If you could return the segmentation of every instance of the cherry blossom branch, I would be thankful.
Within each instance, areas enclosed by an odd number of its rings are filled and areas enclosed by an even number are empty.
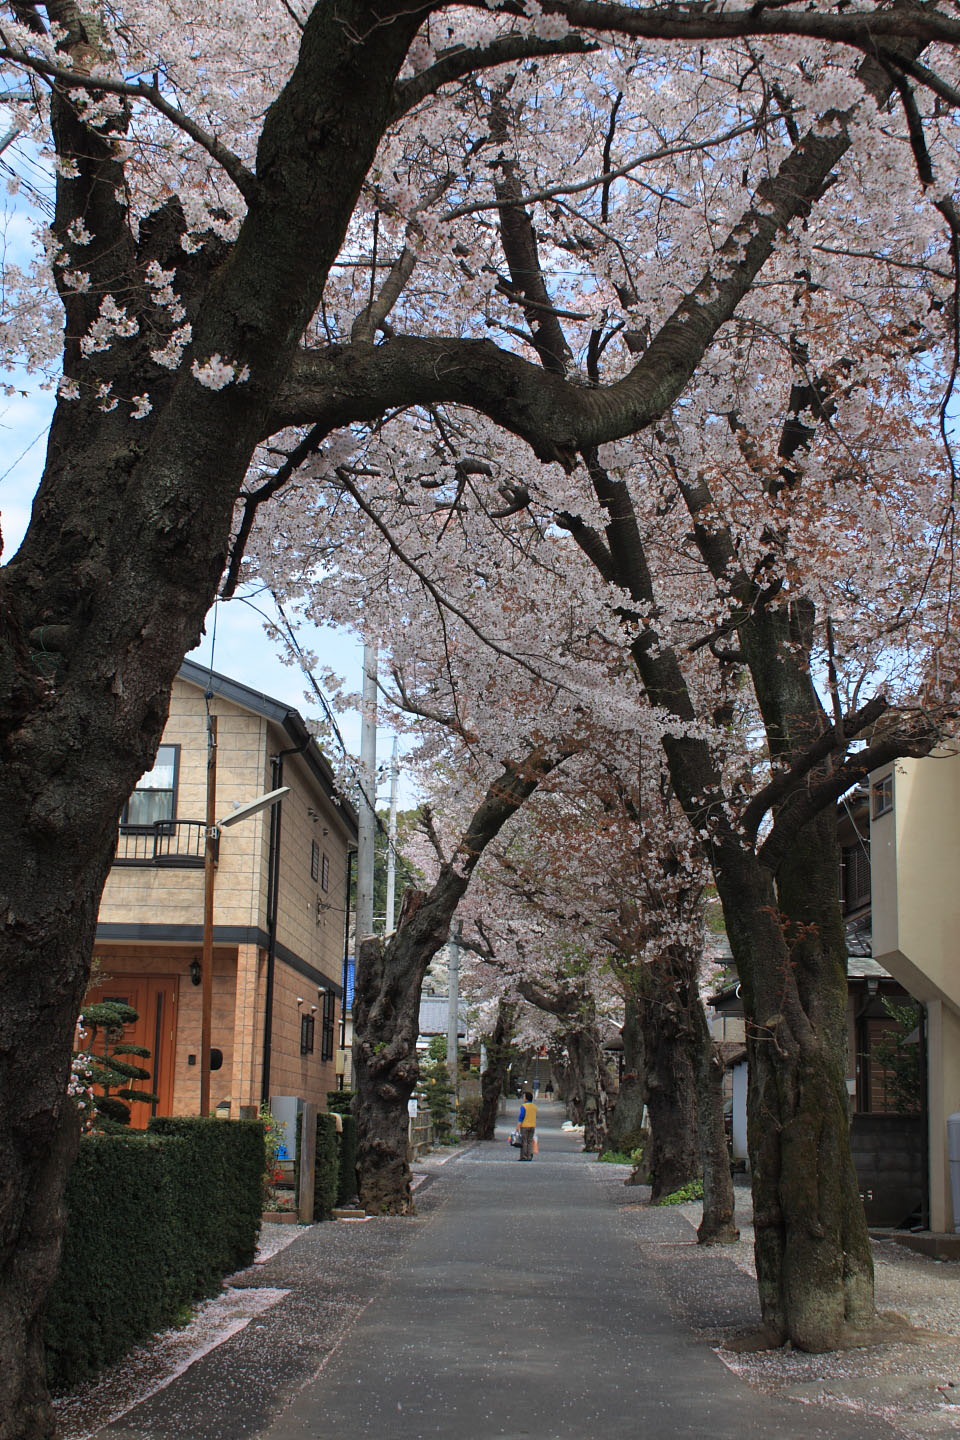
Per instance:
[[[809,130],[783,161],[777,173],[761,182],[754,198],[715,255],[712,266],[680,302],[627,376],[605,387],[576,385],[488,342],[396,338],[359,357],[341,346],[299,357],[285,395],[280,396],[271,428],[306,422],[326,411],[337,425],[375,417],[388,404],[457,400],[473,406],[528,442],[541,460],[557,462],[571,470],[579,450],[641,431],[663,416],[683,391],[719,330],[733,315],[775,247],[777,237],[794,219],[809,213],[851,142],[843,127],[857,108],[833,117],[839,132],[826,136]],[[875,98],[885,99],[892,84],[879,65],[864,61],[859,70]]]
[[[289,453],[272,477],[259,486],[256,490],[243,496],[243,511],[236,535],[231,545],[227,570],[220,592],[220,598],[224,600],[232,598],[237,586],[245,550],[259,507],[273,496],[286,485],[306,459],[317,450],[328,432],[321,426],[313,426],[308,433]]]
[[[44,78],[62,85],[94,92],[100,92],[144,100],[197,143],[219,164],[248,202],[255,200],[259,192],[259,183],[256,176],[235,153],[177,107],[166,100],[156,85],[140,81],[123,81],[100,75],[92,75],[58,65],[44,57],[34,56],[14,45],[10,45],[0,28],[0,58],[33,71]]]
[[[721,10],[701,0],[691,0],[690,4],[667,4],[634,8],[601,0],[540,0],[545,15],[562,17],[575,28],[652,40],[723,41],[749,37],[790,36],[830,41],[875,54],[881,40],[954,44],[960,43],[960,23],[939,10],[914,5],[882,6],[869,10],[844,11],[838,6],[833,12],[774,8],[761,2],[744,9]],[[511,15],[526,13],[520,0],[507,0],[495,9]]]
[[[438,52],[436,62],[410,79],[399,82],[394,88],[394,104],[390,120],[397,120],[445,85],[484,70],[522,59],[543,58],[559,55],[592,53],[599,48],[599,42],[576,35],[567,35],[554,40],[545,40],[532,35],[515,34],[497,38],[486,45],[474,47],[457,46]]]
[[[770,810],[781,805],[797,792],[812,770],[846,746],[866,729],[874,725],[888,709],[888,702],[884,696],[875,696],[856,712],[842,717],[837,723],[825,730],[789,768],[778,773],[759,791],[752,797],[741,813],[741,827],[747,835],[754,837],[765,814]]]
[[[441,612],[448,611],[457,617],[483,645],[502,658],[510,661],[525,670],[536,679],[557,688],[565,688],[559,680],[549,680],[528,660],[511,652],[483,632],[467,613],[448,596],[444,595],[421,566],[409,556],[393,535],[390,529],[367,501],[344,468],[340,466],[337,471],[338,479],[362,512],[368,517],[383,536],[393,554],[415,575]]]
[[[708,151],[739,137],[765,128],[768,122],[763,120],[754,120],[734,127],[719,135],[700,141],[669,145],[634,157],[620,166],[606,169],[585,180],[563,182],[512,197],[464,203],[445,212],[441,218],[447,222],[472,214],[493,210],[516,204],[528,205],[609,185],[616,179],[629,175],[638,168],[666,159]]]
[[[885,737],[847,757],[845,761],[818,784],[796,792],[780,810],[768,836],[757,852],[761,862],[775,873],[790,848],[795,842],[798,829],[882,765],[906,757],[922,758],[928,756],[941,737],[927,719],[920,717],[917,731],[900,731]]]

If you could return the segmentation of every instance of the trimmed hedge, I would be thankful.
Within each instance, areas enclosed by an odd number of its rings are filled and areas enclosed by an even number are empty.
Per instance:
[[[252,1263],[259,1229],[264,1148],[261,1122],[158,1118],[147,1132],[84,1137],[66,1188],[67,1226],[57,1280],[47,1306],[46,1333],[48,1379],[52,1390],[63,1391],[119,1357],[145,1336],[177,1319],[186,1305],[218,1291],[223,1276]]]
[[[356,1164],[357,1160],[357,1122],[353,1115],[344,1113],[342,1117],[342,1133],[340,1138],[339,1184],[337,1196],[337,1204],[342,1206],[353,1200],[357,1194]]]
[[[354,1090],[340,1090],[327,1092],[327,1111],[331,1113],[352,1114]]]
[[[329,1114],[321,1113],[317,1115],[314,1209],[313,1219],[317,1221],[330,1219],[338,1194],[340,1182],[340,1149],[335,1119]]]

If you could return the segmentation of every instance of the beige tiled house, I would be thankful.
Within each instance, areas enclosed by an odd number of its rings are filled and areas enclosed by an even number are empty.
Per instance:
[[[198,1114],[200,1091],[201,968],[204,907],[204,848],[209,712],[217,718],[216,813],[219,818],[281,785],[290,789],[281,802],[221,831],[214,895],[211,1105],[233,1116],[274,1096],[294,1096],[322,1104],[327,1091],[336,1088],[341,996],[350,865],[357,838],[355,810],[338,792],[330,766],[296,709],[186,660],[173,687],[169,718],[154,767],[140,782],[120,821],[116,858],[103,895],[97,930],[95,983],[87,999],[124,998],[140,1012],[133,1039],[151,1050],[156,1102],[133,1104],[132,1125],[144,1127],[151,1114]]]

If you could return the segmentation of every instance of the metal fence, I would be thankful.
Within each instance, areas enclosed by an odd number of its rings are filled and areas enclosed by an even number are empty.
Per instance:
[[[164,820],[145,826],[120,826],[114,860],[115,865],[143,866],[202,867],[204,863],[205,833],[206,827],[203,821],[183,820]]]

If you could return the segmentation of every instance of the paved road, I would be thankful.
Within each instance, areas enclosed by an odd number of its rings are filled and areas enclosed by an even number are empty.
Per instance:
[[[107,1388],[129,1386],[96,1421],[62,1413],[66,1434],[106,1440],[538,1440],[894,1440],[903,1433],[874,1418],[772,1399],[751,1389],[728,1370],[690,1324],[725,1327],[746,1323],[755,1299],[741,1272],[720,1262],[709,1267],[712,1282],[688,1264],[693,1235],[674,1210],[642,1210],[614,1175],[579,1152],[580,1138],[560,1132],[560,1106],[541,1108],[541,1152],[533,1164],[521,1164],[505,1143],[474,1147],[444,1164],[418,1196],[419,1218],[311,1227],[267,1263],[233,1278],[233,1303],[276,1302],[149,1396],[143,1356],[121,1362]]]
[[[873,1440],[893,1433],[873,1420],[773,1400],[747,1388],[672,1314],[637,1251],[626,1247],[614,1208],[603,1200],[595,1169],[579,1152],[580,1140],[559,1130],[559,1105],[541,1109],[540,1153],[534,1164],[521,1164],[505,1145],[476,1147],[446,1168],[449,1194],[411,1244],[377,1300],[366,1308],[320,1374],[263,1433],[264,1440],[311,1440],[334,1435],[357,1440],[494,1440],[661,1440],[700,1437],[721,1440]]]

